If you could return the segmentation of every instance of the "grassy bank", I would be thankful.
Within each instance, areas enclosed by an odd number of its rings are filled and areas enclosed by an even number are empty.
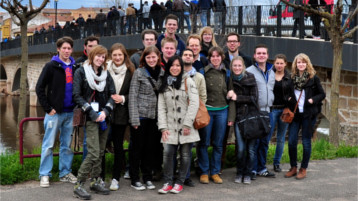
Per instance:
[[[24,159],[24,164],[22,167],[19,162],[19,152],[14,153],[8,153],[0,155],[0,184],[5,185],[19,183],[30,180],[38,180],[38,171],[40,162],[40,158],[28,158]],[[325,140],[320,140],[312,143],[312,151],[311,160],[323,160],[339,158],[343,157],[350,158],[358,157],[358,146],[353,146],[341,145],[337,148]],[[235,154],[235,145],[229,145],[227,149],[225,169],[226,168],[234,167],[236,163]],[[113,154],[106,154],[106,172],[107,178],[111,178],[111,168],[113,165]],[[73,162],[73,172],[76,176],[82,160],[82,155],[75,155]],[[58,157],[54,157],[54,165],[51,181],[59,181],[58,174],[59,174],[58,167]],[[272,164],[276,146],[271,144],[268,151],[268,164]],[[281,163],[289,163],[288,148],[286,143]],[[302,160],[302,145],[299,143],[298,150],[298,160]],[[36,149],[31,153],[37,154],[41,152],[41,149]],[[193,150],[193,156],[196,156],[195,150]],[[127,142],[124,146],[127,147]]]

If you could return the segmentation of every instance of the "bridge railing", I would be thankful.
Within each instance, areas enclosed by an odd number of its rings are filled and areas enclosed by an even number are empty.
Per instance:
[[[213,10],[209,10],[205,13],[199,10],[192,10],[189,16],[184,15],[184,12],[169,12],[163,11],[150,13],[149,18],[144,18],[144,14],[132,16],[124,16],[114,19],[101,21],[89,20],[82,26],[68,22],[62,27],[51,27],[47,30],[41,30],[28,37],[28,46],[43,44],[55,43],[57,39],[63,36],[71,36],[74,40],[84,38],[91,35],[95,35],[101,37],[141,33],[145,29],[150,28],[154,29],[159,33],[164,32],[164,18],[169,14],[176,14],[179,18],[179,25],[178,32],[185,33],[199,33],[200,29],[206,24],[212,27],[216,34],[226,34],[230,32],[236,32],[243,35],[272,36],[280,37],[287,36],[291,36],[294,22],[292,18],[292,9],[289,9],[282,5],[273,6],[272,4],[267,6],[241,6],[227,7],[221,11],[214,12]],[[309,17],[302,15],[299,20],[304,22],[304,26],[299,26],[299,38],[303,39],[305,32],[309,37],[312,32],[312,23]],[[4,50],[21,47],[20,36],[12,40],[3,41],[1,44],[1,50]],[[323,23],[320,24],[321,37],[328,41],[329,37],[324,28]],[[350,22],[350,27],[357,26],[358,14],[355,19]],[[358,35],[357,31],[351,40],[354,44],[358,42]],[[201,21],[202,16],[206,14],[206,23]],[[334,5],[329,5],[326,10],[332,10]],[[189,19],[190,26],[187,24],[185,19]],[[220,15],[222,17],[220,22]]]

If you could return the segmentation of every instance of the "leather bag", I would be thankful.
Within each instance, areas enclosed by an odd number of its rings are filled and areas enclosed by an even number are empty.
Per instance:
[[[199,97],[199,108],[197,113],[193,124],[195,129],[200,129],[206,127],[210,122],[210,116],[205,105],[201,99]],[[188,90],[187,85],[186,78],[185,81],[185,88],[186,94]],[[188,103],[189,105],[189,101],[188,99]]]
[[[289,123],[291,123],[293,121],[295,112],[296,112],[298,105],[300,99],[303,91],[303,89],[300,94],[299,98],[296,104],[294,111],[292,112],[288,107],[284,108],[283,113],[282,111],[281,118],[280,116],[282,122]]]
[[[269,113],[265,111],[260,111],[260,110],[255,101],[254,101],[252,97],[251,100],[255,106],[256,109],[251,109],[250,111],[248,105],[246,105],[246,114],[237,119],[237,123],[239,127],[241,133],[244,139],[250,140],[253,139],[260,139],[266,137],[269,133],[271,128],[270,121]]]
[[[75,108],[73,112],[73,126],[76,127],[76,126],[81,127],[85,125],[86,120],[86,116],[82,109],[80,108]]]

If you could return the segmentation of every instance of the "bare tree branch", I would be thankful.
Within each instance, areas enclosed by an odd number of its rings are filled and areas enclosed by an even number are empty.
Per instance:
[[[302,5],[304,6],[294,4],[289,2],[286,0],[279,0],[284,3],[285,3],[285,4],[297,9],[302,10],[308,13],[315,14],[327,19],[330,20],[333,18],[333,15],[326,12],[318,11],[318,10],[313,8],[309,5]]]
[[[344,31],[347,27],[348,25],[351,21],[351,19],[355,19],[353,18],[357,15],[358,11],[358,5],[357,5],[354,11],[349,12],[348,17],[347,17],[343,27],[342,30],[343,33]]]
[[[352,37],[355,31],[358,31],[358,25],[356,26],[348,31],[349,32],[344,33],[342,37],[343,37],[343,39],[347,38]]]

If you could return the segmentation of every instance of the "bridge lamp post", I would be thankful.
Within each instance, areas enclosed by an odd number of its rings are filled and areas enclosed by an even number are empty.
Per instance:
[[[57,8],[58,0],[54,0],[55,2],[55,27],[57,23]]]

